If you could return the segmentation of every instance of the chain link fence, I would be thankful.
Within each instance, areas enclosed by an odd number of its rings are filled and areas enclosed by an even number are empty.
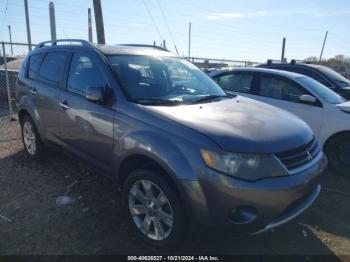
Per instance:
[[[11,43],[1,42],[0,45],[0,142],[7,142],[10,140],[17,139],[19,136],[18,127],[18,123],[16,123],[17,115],[17,108],[15,98],[15,88],[17,80],[19,70],[21,66],[24,59],[29,51],[29,47],[27,44],[19,43]]]

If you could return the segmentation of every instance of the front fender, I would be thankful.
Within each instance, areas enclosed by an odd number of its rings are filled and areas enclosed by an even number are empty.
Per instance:
[[[198,148],[190,142],[183,139],[171,136],[169,138],[163,135],[145,131],[140,131],[131,134],[120,140],[121,142],[117,144],[115,153],[118,157],[119,161],[117,161],[116,170],[118,170],[125,159],[130,156],[135,155],[141,155],[150,158],[161,166],[167,173],[176,186],[186,208],[191,215],[193,220],[200,224],[207,224],[209,220],[209,213],[207,209],[206,199],[198,179],[199,172],[203,161],[200,156]]]
[[[187,160],[191,159],[191,162],[200,160],[198,156],[194,156],[193,145],[192,147],[183,140],[180,143],[179,138],[168,138],[161,134],[155,134],[154,132],[142,131],[137,131],[129,134],[118,141],[116,141],[115,153],[118,159],[116,168],[118,170],[121,163],[129,156],[139,154],[150,158],[158,163],[173,176],[177,179],[193,180],[197,179],[191,163]]]

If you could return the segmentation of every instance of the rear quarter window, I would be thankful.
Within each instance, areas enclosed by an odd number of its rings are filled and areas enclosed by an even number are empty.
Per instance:
[[[28,75],[27,75],[29,79],[35,79],[42,61],[44,54],[43,53],[39,54],[31,55],[29,58],[28,69]],[[24,64],[24,67],[26,67],[26,64]]]

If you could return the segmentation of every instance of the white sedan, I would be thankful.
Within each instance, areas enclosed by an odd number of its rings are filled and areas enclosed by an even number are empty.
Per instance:
[[[219,70],[209,74],[219,85],[229,93],[244,96],[273,105],[293,113],[301,118],[312,128],[314,133],[328,157],[330,165],[338,172],[344,175],[350,175],[350,103],[336,93],[309,77],[294,73],[284,71],[260,68],[241,68],[229,70]]]

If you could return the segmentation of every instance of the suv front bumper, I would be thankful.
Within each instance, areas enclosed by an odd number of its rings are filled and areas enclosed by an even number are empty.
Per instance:
[[[312,205],[317,198],[321,190],[321,186],[317,185],[309,195],[305,197],[305,199],[299,203],[295,203],[291,206],[284,212],[278,217],[273,220],[267,225],[262,229],[258,231],[253,233],[253,235],[264,233],[264,232],[269,231],[290,221],[295,218],[302,213],[308,208]]]
[[[182,181],[190,201],[191,211],[194,215],[195,222],[202,225],[226,229],[232,229],[233,231],[251,234],[256,234],[264,232],[281,225],[293,219],[307,209],[316,200],[321,188],[318,182],[319,177],[326,167],[327,161],[323,154],[322,152],[319,160],[309,167],[301,172],[291,175],[261,179],[253,182],[245,181],[217,173],[212,170],[208,170],[207,180],[198,181]]]

